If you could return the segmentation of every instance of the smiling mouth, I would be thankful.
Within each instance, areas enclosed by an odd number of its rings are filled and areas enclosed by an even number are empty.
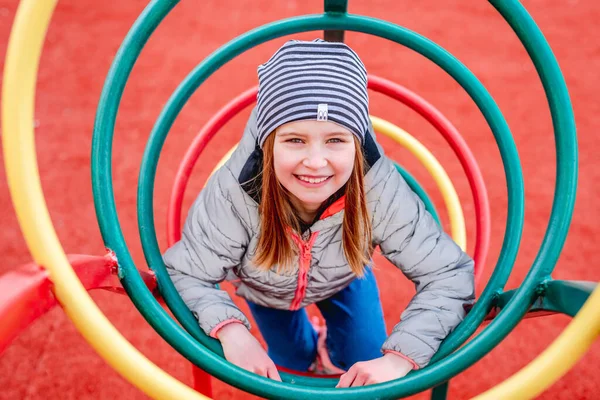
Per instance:
[[[330,179],[333,176],[319,177],[311,177],[298,175],[294,175],[297,179],[303,182],[311,184],[319,184],[324,182]]]

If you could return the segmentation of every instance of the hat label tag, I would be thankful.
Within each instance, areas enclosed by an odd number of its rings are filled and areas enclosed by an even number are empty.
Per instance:
[[[328,104],[318,104],[317,117],[317,121],[327,121],[328,119]]]

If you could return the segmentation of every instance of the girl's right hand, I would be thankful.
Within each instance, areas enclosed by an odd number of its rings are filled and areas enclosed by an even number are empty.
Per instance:
[[[262,376],[270,378],[277,381],[282,381],[275,365],[261,345],[258,341],[248,330],[243,324],[235,323],[227,324],[217,332],[217,336],[222,345],[225,357],[230,362],[244,369]]]

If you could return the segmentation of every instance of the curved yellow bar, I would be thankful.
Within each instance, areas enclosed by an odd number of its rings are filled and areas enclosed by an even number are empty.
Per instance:
[[[19,222],[28,246],[36,263],[44,266],[49,272],[55,288],[55,293],[66,313],[91,346],[114,368],[130,382],[152,398],[169,399],[208,399],[172,377],[153,364],[131,345],[111,324],[97,307],[80,282],[68,262],[52,224],[42,192],[37,165],[33,130],[35,87],[39,60],[47,28],[57,0],[23,0],[18,9],[9,42],[4,73],[2,96],[2,124],[4,155],[9,187]]]
[[[502,383],[473,399],[479,400],[522,399],[531,399],[536,397],[572,368],[577,361],[582,357],[600,334],[600,315],[598,311],[600,307],[600,285],[594,291],[575,317],[552,344],[548,347],[534,360],[521,370]]]
[[[449,177],[441,165],[429,150],[416,139],[408,133],[397,126],[375,116],[371,116],[373,127],[376,132],[380,132],[393,139],[408,150],[423,164],[434,179],[440,190],[444,200],[449,216],[451,227],[451,236],[463,251],[466,251],[467,244],[465,222],[461,204],[456,191]]]
[[[451,225],[451,233],[455,242],[465,251],[467,243],[466,238],[465,220],[459,198],[453,185],[449,177],[441,165],[428,149],[412,136],[408,133],[395,125],[377,117],[371,116],[372,123],[375,131],[380,132],[393,139],[406,148],[421,161],[432,176],[436,182],[442,194],[448,212]],[[211,173],[211,175],[227,161],[237,146],[236,144],[219,162]]]
[[[209,177],[211,176],[221,167],[227,162],[233,153],[236,149],[238,145],[236,143],[222,158],[213,169],[210,174]]]

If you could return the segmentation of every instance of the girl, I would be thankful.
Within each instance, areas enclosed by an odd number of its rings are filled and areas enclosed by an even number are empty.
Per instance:
[[[366,69],[357,54],[343,43],[329,43],[318,39],[311,42],[289,41],[258,69],[259,85],[258,99],[240,143],[230,160],[213,175],[189,212],[181,240],[163,255],[174,285],[206,333],[221,342],[226,359],[243,368],[279,381],[276,365],[299,371],[315,370],[318,364],[323,372],[344,372],[337,387],[361,386],[400,378],[410,371],[427,365],[442,341],[464,317],[464,307],[474,301],[473,261],[438,227],[377,144],[369,120]],[[387,336],[377,286],[370,266],[373,247],[379,246],[383,255],[415,283],[416,293],[391,334]],[[214,288],[231,274],[236,276],[236,293],[246,300],[268,346],[268,354],[249,332],[250,324],[225,291]],[[325,318],[327,329],[315,329],[308,319],[304,307],[315,303]]]

